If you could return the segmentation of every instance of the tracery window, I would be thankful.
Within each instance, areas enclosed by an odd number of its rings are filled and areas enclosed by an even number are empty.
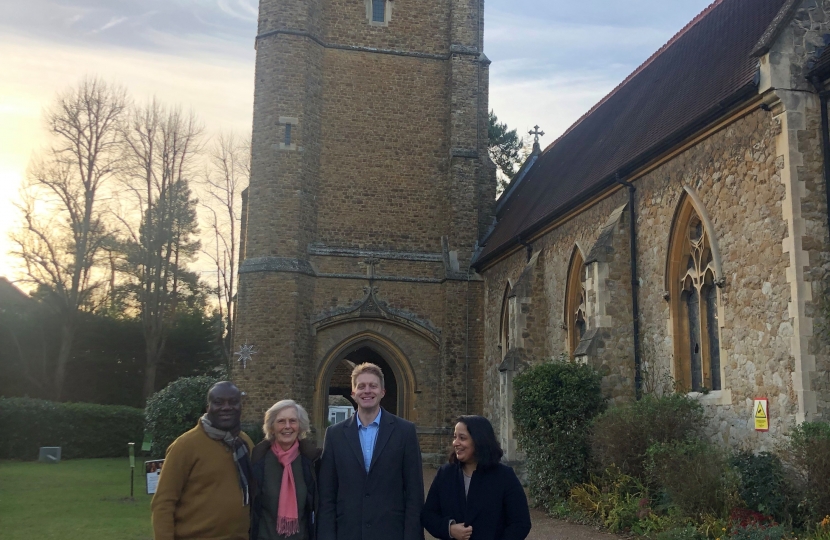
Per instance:
[[[585,277],[584,259],[578,246],[574,250],[568,272],[565,309],[565,323],[568,334],[569,354],[573,355],[587,328]]]
[[[717,279],[718,271],[709,233],[701,217],[687,198],[680,209],[676,219],[670,250],[670,262],[668,270],[669,294],[672,307],[675,353],[675,378],[682,387],[692,391],[721,390],[721,379]]]

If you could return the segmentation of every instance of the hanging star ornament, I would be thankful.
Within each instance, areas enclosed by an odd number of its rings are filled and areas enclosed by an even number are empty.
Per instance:
[[[249,345],[246,340],[246,343],[240,347],[239,351],[233,354],[239,357],[238,361],[242,363],[243,370],[247,368],[247,363],[252,360],[252,356],[257,353],[254,349],[253,345]]]

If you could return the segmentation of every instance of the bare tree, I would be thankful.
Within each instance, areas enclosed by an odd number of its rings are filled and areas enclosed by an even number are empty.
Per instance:
[[[247,187],[250,175],[250,139],[241,139],[232,133],[220,134],[214,142],[209,153],[209,167],[203,182],[203,190],[205,194],[203,205],[206,211],[209,226],[213,233],[213,246],[202,251],[214,264],[216,272],[216,291],[219,313],[222,323],[217,336],[226,364],[230,364],[235,316],[238,265],[239,261],[241,197],[243,190]]]
[[[194,114],[166,108],[154,100],[146,106],[134,109],[124,131],[125,151],[124,159],[130,169],[123,182],[130,205],[120,218],[129,236],[124,245],[127,256],[127,271],[133,276],[135,294],[140,310],[146,346],[145,380],[143,394],[145,401],[155,390],[156,371],[164,351],[170,319],[175,315],[179,298],[179,284],[185,264],[193,258],[200,248],[199,242],[191,238],[198,233],[195,201],[189,186],[203,131]]]
[[[75,336],[79,310],[91,309],[94,293],[101,283],[95,271],[103,244],[109,239],[100,202],[107,184],[118,171],[119,126],[127,106],[126,90],[94,78],[88,78],[58,96],[54,105],[45,114],[48,127],[53,137],[52,148],[32,164],[21,192],[20,210],[23,223],[11,236],[17,248],[13,253],[21,258],[25,266],[26,277],[23,281],[37,286],[61,317],[61,340],[52,383],[56,400],[61,398],[68,364]]]

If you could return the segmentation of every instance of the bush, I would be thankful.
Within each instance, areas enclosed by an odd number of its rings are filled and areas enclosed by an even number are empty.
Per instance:
[[[690,440],[656,444],[648,450],[650,458],[649,472],[653,483],[660,487],[674,505],[688,517],[695,518],[708,514],[717,517],[725,517],[740,501],[737,491],[738,481],[736,475],[729,465],[724,450],[707,441],[699,440]]]
[[[750,524],[745,527],[732,527],[730,535],[730,540],[783,540],[789,537],[786,528],[780,525],[765,525],[764,524]]]
[[[818,520],[830,513],[830,424],[821,422],[805,422],[794,429],[791,435],[787,452],[793,465],[802,475],[804,483],[805,508],[812,519]]]
[[[163,457],[169,445],[178,437],[195,426],[206,410],[207,392],[219,380],[214,376],[196,376],[177,379],[163,389],[151,396],[147,403],[145,411],[147,431],[152,437],[152,447],[151,454],[155,457]]]
[[[649,495],[647,490],[637,479],[622,473],[617,469],[613,468],[608,470],[601,476],[593,476],[590,482],[574,486],[570,492],[570,503],[578,508],[580,512],[602,523],[606,528],[615,533],[630,530],[642,520],[647,521],[651,514]]]
[[[700,540],[702,537],[694,526],[690,525],[672,529],[660,533],[656,536],[656,540]]]
[[[755,455],[750,452],[744,451],[734,455],[730,461],[738,473],[739,477],[739,495],[749,509],[772,517],[779,522],[792,524],[794,510],[793,506],[794,497],[791,488],[786,479],[785,471],[782,462],[776,455],[766,452]]]
[[[615,466],[626,474],[645,480],[645,469],[648,448],[657,443],[668,443],[687,439],[700,431],[704,421],[703,409],[699,403],[679,394],[671,394],[663,397],[647,395],[639,401],[623,404],[612,408],[595,419],[592,426],[591,445],[592,460],[599,471]]]
[[[588,451],[588,426],[592,418],[601,412],[605,405],[601,393],[601,377],[596,371],[586,365],[556,362],[544,364],[534,367],[515,377],[513,413],[516,424],[516,432],[519,445],[526,453],[530,492],[533,498],[547,507],[552,501],[564,499],[572,486],[585,480]]]
[[[60,403],[28,398],[0,398],[0,453],[0,459],[34,460],[38,458],[39,448],[43,446],[61,446],[62,459],[117,457],[129,455],[127,443],[134,442],[140,447],[143,438],[144,426],[143,410],[130,407],[79,403]]]

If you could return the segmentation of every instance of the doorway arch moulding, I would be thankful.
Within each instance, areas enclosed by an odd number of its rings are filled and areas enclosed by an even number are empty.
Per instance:
[[[392,374],[397,383],[398,393],[398,415],[406,419],[411,419],[413,415],[414,395],[419,392],[415,373],[407,356],[393,341],[373,331],[362,331],[342,341],[331,349],[325,354],[317,372],[315,380],[313,401],[314,407],[314,413],[313,423],[322,428],[326,423],[328,404],[328,393],[332,377],[337,366],[350,354],[360,349],[368,347],[381,356],[392,369]],[[325,429],[320,429],[321,436]]]

